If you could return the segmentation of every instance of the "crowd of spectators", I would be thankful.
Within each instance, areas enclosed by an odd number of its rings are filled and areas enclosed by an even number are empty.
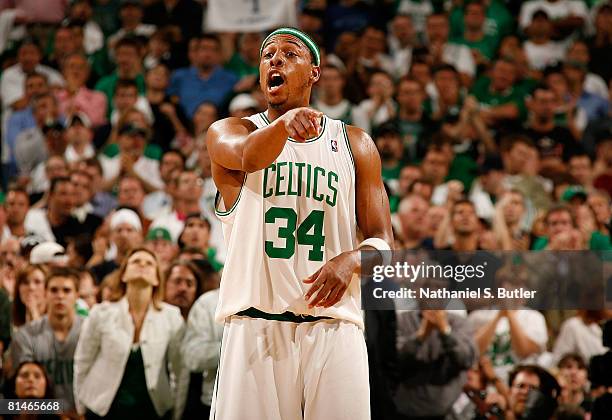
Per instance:
[[[257,1],[211,0],[0,0],[1,197],[0,201],[0,347],[5,398],[61,398],[68,418],[205,418],[210,408],[223,328],[213,321],[225,251],[220,221],[214,216],[215,191],[204,137],[210,124],[226,116],[244,117],[267,109],[258,81],[259,46],[271,27],[246,30],[209,31],[207,17],[220,7],[235,8],[236,14],[289,10],[286,21],[309,34],[321,48],[321,78],[313,90],[312,106],[330,116],[369,132],[380,154],[397,249],[470,251],[610,251],[612,171],[612,2],[605,0],[301,0]],[[366,312],[366,338],[369,351],[372,419],[612,419],[612,379],[610,310],[557,311],[556,315],[526,308],[462,311],[432,308],[421,302],[415,310]],[[510,273],[501,281],[520,283],[520,274]]]

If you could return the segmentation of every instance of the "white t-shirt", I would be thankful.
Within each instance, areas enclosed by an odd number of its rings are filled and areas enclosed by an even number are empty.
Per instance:
[[[541,9],[545,11],[552,20],[563,18],[571,15],[584,18],[586,22],[588,19],[588,11],[584,2],[579,0],[560,0],[555,2],[551,2],[544,0],[531,0],[523,3],[520,11],[519,22],[521,29],[528,27],[531,22],[533,13]]]
[[[33,235],[41,237],[46,241],[50,241],[55,242],[56,240],[47,216],[47,210],[43,208],[31,208],[27,213],[24,222],[24,228],[27,235]]]
[[[164,185],[159,172],[159,161],[147,157],[143,155],[134,164],[134,170],[139,177],[145,180],[155,188],[158,189],[163,189]],[[104,155],[100,156],[99,160],[103,170],[103,178],[106,182],[116,178],[120,174],[121,168],[121,162],[119,154],[111,158]]]
[[[524,48],[530,68],[537,70],[542,70],[548,66],[552,66],[564,60],[566,50],[565,45],[562,43],[550,41],[545,44],[536,44],[530,41],[526,41],[524,44]]]
[[[468,46],[451,43],[445,43],[442,55],[442,59],[445,63],[453,65],[459,72],[469,75],[470,77],[474,77],[476,72],[476,65],[472,54]]]
[[[568,353],[577,353],[581,355],[587,363],[592,356],[605,353],[608,349],[602,345],[602,329],[598,324],[594,323],[587,325],[578,317],[572,317],[563,322],[558,336],[555,342],[553,352],[556,363],[564,355]]]
[[[525,358],[521,358],[513,351],[511,343],[510,326],[507,317],[502,317],[496,325],[495,335],[486,353],[490,357],[495,370],[498,376],[505,382],[510,371],[516,364],[534,363],[537,359],[538,355],[531,355]],[[539,312],[534,310],[525,309],[515,311],[516,318],[524,333],[539,346],[540,352],[544,351],[548,338],[547,328],[544,316]],[[495,318],[498,312],[497,310],[476,310],[469,314],[468,318],[468,322],[474,332]]]

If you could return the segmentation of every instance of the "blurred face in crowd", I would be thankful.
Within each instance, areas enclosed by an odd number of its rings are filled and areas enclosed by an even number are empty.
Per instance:
[[[83,272],[80,276],[78,294],[80,299],[86,302],[89,308],[92,308],[97,302],[98,288],[92,275],[87,272]]]
[[[143,15],[143,11],[141,7],[137,5],[133,4],[127,4],[121,7],[119,15],[122,23],[125,28],[132,28],[137,26],[141,22]]]
[[[456,73],[450,70],[440,70],[434,74],[434,83],[441,97],[445,102],[450,103],[456,103],[459,98],[459,92],[460,84],[458,76]]]
[[[430,67],[428,64],[420,62],[416,62],[411,65],[409,76],[417,80],[422,86],[426,86],[430,82],[431,78]]]
[[[441,206],[430,206],[425,216],[426,232],[426,236],[434,236],[440,225],[446,214],[446,209]]]
[[[52,156],[47,160],[45,168],[47,177],[50,180],[61,177],[65,177],[68,176],[68,170],[67,165],[65,161],[62,156]]]
[[[203,189],[203,181],[195,172],[191,171],[183,171],[179,176],[177,180],[177,185],[176,194],[178,198],[191,201],[195,200],[197,201],[201,197]]]
[[[69,15],[72,19],[81,21],[82,22],[86,22],[92,17],[93,11],[91,6],[88,1],[80,1],[78,2],[74,2],[70,7]]]
[[[561,233],[567,232],[574,228],[572,218],[569,211],[564,210],[560,210],[551,213],[547,216],[546,221],[547,231],[549,237],[553,237]]]
[[[19,225],[23,223],[29,208],[29,200],[27,194],[22,191],[14,191],[12,190],[7,193],[5,206],[8,225]]]
[[[181,240],[185,245],[185,247],[196,248],[203,250],[207,250],[210,233],[210,229],[208,224],[204,221],[195,217],[191,217],[186,220],[184,229],[181,235]]]
[[[140,71],[141,65],[141,58],[139,49],[131,45],[121,45],[115,50],[115,55],[117,66],[117,70],[120,78],[133,78]]]
[[[478,220],[475,209],[473,206],[467,203],[461,203],[456,205],[455,205],[452,211],[452,224],[455,234],[459,236],[470,235],[476,231],[478,227]]]
[[[61,276],[55,276],[48,280],[46,291],[47,305],[47,310],[50,317],[57,316],[67,316],[74,313],[74,308],[78,297],[77,288],[73,278]]]
[[[221,58],[220,53],[220,45],[215,40],[209,39],[201,39],[198,43],[194,54],[195,66],[202,71],[208,71],[218,65]]]
[[[343,97],[343,91],[345,83],[345,80],[340,70],[334,67],[328,66],[322,69],[321,77],[319,82],[319,86],[322,92],[324,98],[334,98],[334,99]]]
[[[372,98],[377,97],[381,97],[385,99],[390,99],[393,95],[394,91],[394,87],[392,79],[386,74],[382,72],[377,72],[372,75],[369,82],[368,87],[368,95]]]
[[[562,379],[563,389],[570,391],[580,391],[586,389],[588,377],[586,368],[580,366],[577,360],[571,359],[566,359],[559,367],[559,373]]]
[[[18,398],[43,398],[45,395],[47,384],[45,374],[42,367],[33,363],[24,363],[19,369],[16,375],[15,384],[15,393]]]
[[[122,154],[129,155],[135,162],[143,155],[146,144],[146,141],[143,135],[139,133],[130,133],[119,136],[118,142],[120,151]]]
[[[78,207],[82,206],[88,202],[92,198],[91,179],[84,173],[76,172],[71,175],[71,181],[74,186],[75,192],[75,206]]]
[[[592,166],[591,159],[586,155],[578,155],[570,158],[568,164],[568,169],[570,174],[579,181],[581,185],[586,186],[590,185],[592,178]]]
[[[50,192],[49,199],[49,209],[64,217],[70,216],[75,203],[75,190],[73,184],[70,182],[58,182],[54,191]]]
[[[138,92],[136,87],[132,86],[125,86],[123,87],[119,87],[115,93],[113,100],[116,109],[120,112],[135,106],[138,99]]]
[[[216,121],[218,117],[217,108],[212,104],[208,103],[204,103],[199,105],[193,117],[195,130],[196,134],[200,134],[204,132],[209,128],[212,123]]]
[[[393,19],[392,24],[392,30],[393,34],[400,42],[400,44],[404,46],[412,44],[415,36],[415,33],[411,18],[407,15],[398,15]]]
[[[550,38],[553,28],[552,23],[547,15],[539,14],[532,18],[531,24],[529,25],[528,32],[531,37],[538,38]]]
[[[416,80],[403,80],[398,84],[397,91],[397,101],[401,109],[402,109],[409,113],[414,113],[419,111],[425,98],[425,93],[421,85]]]
[[[30,73],[34,71],[36,67],[40,63],[41,57],[42,59],[41,53],[38,47],[32,44],[26,44],[19,47],[17,59],[24,73]]]
[[[185,266],[175,265],[170,272],[165,285],[165,302],[179,307],[183,313],[188,312],[196,298],[197,286],[198,280],[192,271]]]
[[[145,246],[156,255],[159,261],[162,271],[164,271],[167,267],[174,259],[178,251],[177,246],[170,241],[163,239],[155,239],[146,241]]]
[[[427,38],[430,44],[433,43],[443,43],[447,42],[450,30],[448,20],[445,15],[439,14],[429,15],[426,22],[426,28]]]
[[[239,46],[239,50],[241,55],[245,58],[247,62],[255,64],[259,62],[259,49],[263,40],[260,33],[254,32],[244,34],[240,37]]]
[[[65,135],[67,143],[71,145],[80,144],[91,144],[94,135],[92,129],[84,125],[80,120],[76,120],[65,130]]]
[[[63,128],[59,129],[54,128],[49,130],[45,133],[45,143],[48,151],[50,155],[63,156],[65,152],[68,145],[66,134],[66,132]]]
[[[512,226],[519,223],[524,215],[525,209],[524,199],[522,195],[516,192],[510,191],[506,192],[502,198],[508,197],[505,207],[503,209],[504,216],[508,224]]]
[[[383,163],[389,163],[389,161],[395,161],[402,158],[403,150],[403,143],[401,138],[399,134],[389,133],[377,137],[375,142]]]
[[[41,126],[44,124],[47,119],[56,119],[58,113],[57,109],[57,105],[54,99],[50,96],[45,96],[40,98],[35,101],[33,109],[34,117],[38,125]]]
[[[582,232],[584,232],[590,235],[593,232],[597,230],[597,224],[596,217],[592,209],[587,205],[575,205],[576,224]]]
[[[611,213],[609,201],[606,196],[599,194],[589,194],[587,201],[588,205],[592,208],[595,214],[598,223],[602,224],[606,224],[610,223]]]
[[[414,166],[405,166],[400,170],[399,181],[399,186],[400,196],[406,195],[411,184],[422,176],[421,170],[418,166]]]
[[[334,51],[337,56],[345,62],[349,59],[355,56],[358,50],[359,44],[358,39],[355,33],[351,32],[343,32],[337,38],[335,47]]]
[[[595,21],[595,26],[598,34],[610,34],[612,31],[612,8],[606,7],[600,7],[596,16]]]
[[[538,122],[543,123],[549,122],[553,119],[556,105],[555,95],[553,91],[548,89],[536,89],[533,94],[532,99],[530,103],[530,107],[534,117]]]
[[[385,36],[383,31],[370,27],[366,29],[361,38],[360,53],[367,57],[372,57],[384,52],[385,46],[386,41]]]
[[[71,28],[65,27],[61,27],[56,31],[54,41],[54,54],[58,57],[64,57],[70,54],[74,53],[78,51],[79,46],[76,42],[76,38],[73,36],[73,32]]]
[[[22,301],[28,306],[32,304],[38,305],[42,303],[44,309],[45,293],[45,274],[40,270],[36,269],[36,270],[31,271],[24,281],[19,284],[19,295]]]
[[[588,47],[586,43],[579,41],[575,41],[570,47],[567,52],[566,57],[567,60],[579,62],[579,63],[588,64],[590,60],[590,56]]]
[[[172,152],[168,152],[163,155],[160,164],[160,175],[162,179],[166,184],[170,182],[172,178],[172,174],[177,171],[181,171],[183,168],[183,161],[181,156],[176,153]]]
[[[25,84],[25,97],[31,98],[40,94],[44,93],[48,91],[48,87],[46,79],[40,75],[34,75],[36,76],[31,76],[26,79]]]
[[[122,223],[110,231],[110,240],[116,245],[119,255],[125,254],[129,250],[138,246],[142,243],[142,233],[133,226],[127,223]]]
[[[170,75],[167,67],[161,64],[159,64],[148,71],[146,75],[146,83],[147,87],[157,90],[164,90],[168,87],[169,83],[169,79]]]
[[[465,28],[474,31],[482,30],[484,24],[486,15],[485,14],[485,8],[483,4],[473,3],[469,3],[465,8],[464,20]]]
[[[158,275],[158,264],[154,256],[148,252],[142,251],[138,251],[131,255],[128,260],[123,276],[120,280],[128,283],[134,281],[144,281],[148,283],[152,286],[159,286],[160,282],[160,279]]]
[[[505,91],[513,86],[516,79],[516,64],[503,60],[498,60],[494,65],[492,73],[491,88],[496,91],[501,92]]]
[[[530,390],[535,389],[539,389],[540,385],[540,378],[534,373],[523,371],[516,375],[510,389],[509,401],[510,409],[517,415],[522,414],[525,408],[525,404]]]
[[[502,152],[502,156],[504,163],[504,167],[506,171],[511,174],[521,173],[526,162],[528,162],[531,157],[532,151],[538,152],[529,145],[523,142],[517,142],[506,152]]]
[[[564,73],[555,72],[547,75],[545,79],[547,85],[552,89],[555,94],[558,101],[563,99],[567,94],[569,89],[568,85],[567,80],[563,74]]]
[[[140,209],[145,197],[145,192],[141,182],[132,177],[127,177],[120,180],[118,191],[118,204],[121,206],[126,206],[135,209]]]
[[[413,194],[404,199],[400,204],[399,211],[399,216],[404,236],[410,239],[421,238],[425,237],[426,221],[426,215],[429,208],[429,203],[419,195]]]
[[[159,33],[155,33],[150,37],[148,44],[148,51],[149,55],[154,57],[161,58],[166,54],[170,52],[171,48],[171,44],[169,43],[167,38],[163,35]]]
[[[90,67],[85,56],[79,55],[71,55],[64,61],[63,70],[63,75],[67,82],[71,86],[84,86],[89,78],[90,72]]]
[[[431,201],[431,197],[433,193],[433,188],[431,184],[422,180],[416,180],[412,188],[412,193],[419,195],[429,202]]]
[[[18,240],[14,238],[10,238],[5,240],[0,243],[0,263],[2,266],[6,266],[15,270],[15,271],[21,267],[23,263],[23,260],[20,254],[20,245]]]
[[[446,154],[440,150],[429,150],[422,162],[422,169],[424,177],[432,180],[437,185],[442,183],[448,174],[449,166],[449,160]]]

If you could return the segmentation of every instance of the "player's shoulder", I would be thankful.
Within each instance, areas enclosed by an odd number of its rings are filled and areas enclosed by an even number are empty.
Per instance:
[[[237,130],[242,130],[246,129],[250,132],[255,130],[257,128],[256,124],[252,121],[246,118],[232,117],[228,117],[213,122],[207,131],[207,138],[213,138],[213,139],[226,133],[233,133]]]
[[[370,135],[364,130],[358,127],[351,125],[345,125],[347,139],[348,139],[352,152],[356,162],[361,159],[371,159],[378,156],[378,152],[374,143]]]

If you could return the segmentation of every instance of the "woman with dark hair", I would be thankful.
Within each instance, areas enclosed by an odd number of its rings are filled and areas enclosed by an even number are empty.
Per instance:
[[[31,321],[41,318],[46,313],[45,286],[45,269],[39,265],[28,265],[19,271],[16,278],[15,293],[12,309],[12,322],[15,327],[19,327]]]
[[[43,365],[41,363],[33,361],[25,361],[20,364],[16,371],[15,375],[10,378],[5,385],[5,398],[12,399],[50,399],[54,398],[53,391],[53,387]],[[4,415],[4,419],[17,419],[21,418],[34,419],[38,418],[51,419],[59,419],[61,416],[53,415],[43,415],[37,416],[30,414],[24,414],[20,415]]]
[[[116,293],[109,302],[104,302],[94,307],[82,329],[75,355],[74,376],[75,399],[80,413],[91,419],[104,418],[139,418],[154,419],[165,418],[173,407],[174,393],[170,379],[170,371],[178,378],[181,364],[180,347],[184,325],[179,309],[162,301],[164,282],[155,254],[141,246],[129,252],[119,271]]]

